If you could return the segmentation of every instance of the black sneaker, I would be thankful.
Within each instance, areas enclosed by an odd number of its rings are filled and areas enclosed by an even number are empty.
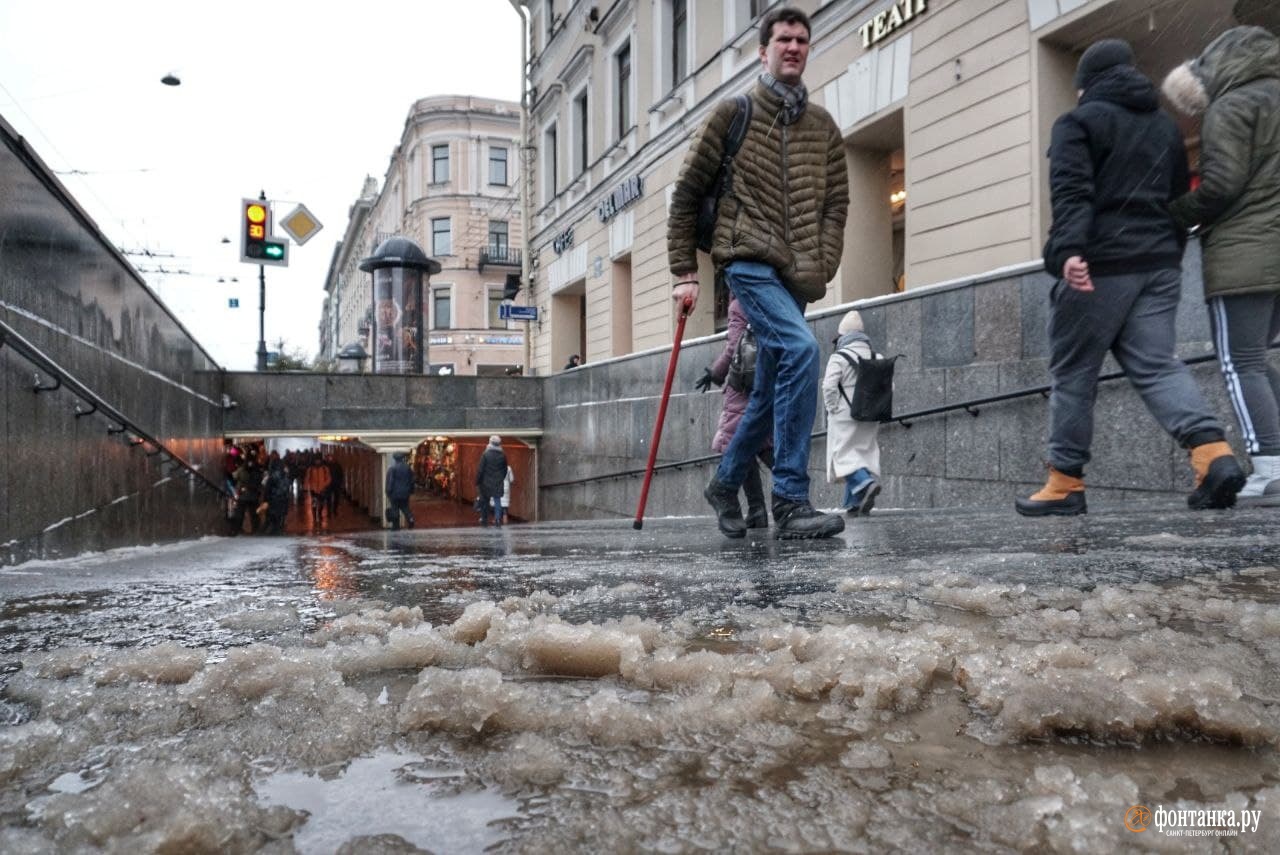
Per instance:
[[[714,477],[704,490],[704,497],[716,512],[718,527],[725,536],[732,538],[741,538],[745,536],[747,525],[743,518],[737,492],[725,487]]]
[[[795,502],[774,496],[772,509],[775,525],[775,537],[779,539],[803,539],[831,537],[843,531],[845,527],[844,521],[840,515],[822,513],[815,510],[808,501]]]

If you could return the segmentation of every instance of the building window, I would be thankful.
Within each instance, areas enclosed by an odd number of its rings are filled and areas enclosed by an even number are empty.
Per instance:
[[[749,0],[749,14],[752,19],[758,18],[769,4],[772,0]]]
[[[452,328],[451,315],[451,286],[432,288],[432,329],[439,330],[446,330]]]
[[[574,147],[574,172],[575,176],[585,171],[589,162],[589,109],[588,94],[586,90],[574,100],[574,115],[576,135]]]
[[[432,256],[437,257],[451,255],[451,220],[447,217],[442,218],[432,218],[431,223],[432,247]]]
[[[617,136],[620,138],[626,134],[632,124],[630,91],[631,87],[631,57],[630,42],[627,42],[615,55],[615,80],[617,112],[616,111]]]
[[[506,259],[508,255],[509,243],[509,230],[508,221],[490,220],[488,231],[488,251],[491,259]]]
[[[547,0],[546,7],[546,19],[547,27],[546,31],[548,42],[554,33],[556,24],[559,16],[555,12],[555,5],[554,0]]]
[[[431,150],[432,165],[431,170],[431,182],[437,184],[449,182],[449,148],[447,144],[442,145],[432,145]]]
[[[489,152],[489,184],[505,186],[508,184],[508,149],[499,147],[490,147]]]
[[[687,40],[688,18],[687,0],[672,0],[671,40],[672,48],[672,75],[671,86],[675,86],[687,76],[688,54]]]
[[[500,288],[490,288],[488,292],[488,328],[493,329],[506,329],[508,325],[507,320],[500,318],[500,308],[503,303],[503,290]]]
[[[544,164],[543,171],[545,184],[544,189],[544,202],[550,202],[558,192],[559,180],[558,182],[557,131],[556,127],[553,123],[544,133],[544,141],[543,152]]]

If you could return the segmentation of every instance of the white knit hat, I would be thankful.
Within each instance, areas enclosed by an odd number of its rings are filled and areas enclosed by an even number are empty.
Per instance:
[[[496,447],[501,446],[501,438],[497,435],[491,435],[489,439],[489,445]]]
[[[863,323],[860,314],[857,310],[850,310],[841,321],[838,327],[838,334],[843,335],[855,332],[860,332],[864,331]]]

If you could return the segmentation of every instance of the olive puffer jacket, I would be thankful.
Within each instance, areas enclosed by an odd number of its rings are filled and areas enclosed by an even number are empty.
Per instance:
[[[1212,42],[1196,60],[1171,74],[1164,90],[1179,108],[1192,113],[1207,100],[1201,136],[1200,187],[1175,201],[1170,210],[1181,225],[1202,224],[1203,265],[1206,297],[1280,291],[1280,40],[1259,27],[1235,27]],[[1204,88],[1202,92],[1185,92],[1198,84]]]
[[[734,162],[732,187],[720,201],[711,254],[717,267],[735,260],[755,261],[773,266],[788,289],[806,303],[821,299],[840,264],[848,204],[848,178],[843,139],[832,117],[818,105],[808,104],[799,119],[789,126],[783,123],[781,98],[758,82],[749,96],[753,99],[752,122]],[[722,156],[724,139],[737,107],[733,98],[718,104],[694,138],[673,191],[668,220],[668,260],[675,277],[697,269],[695,225],[698,208],[715,180]]]

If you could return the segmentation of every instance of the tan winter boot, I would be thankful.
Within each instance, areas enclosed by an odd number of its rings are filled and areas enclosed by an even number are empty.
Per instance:
[[[1236,460],[1229,444],[1220,440],[1193,447],[1189,452],[1190,464],[1195,474],[1195,488],[1187,497],[1188,506],[1192,509],[1215,509],[1230,508],[1235,504],[1237,495],[1246,482],[1246,476]]]
[[[1015,509],[1022,516],[1071,515],[1087,514],[1084,483],[1082,477],[1067,475],[1048,465],[1049,474],[1046,484],[1037,492],[1026,498],[1015,498]]]

